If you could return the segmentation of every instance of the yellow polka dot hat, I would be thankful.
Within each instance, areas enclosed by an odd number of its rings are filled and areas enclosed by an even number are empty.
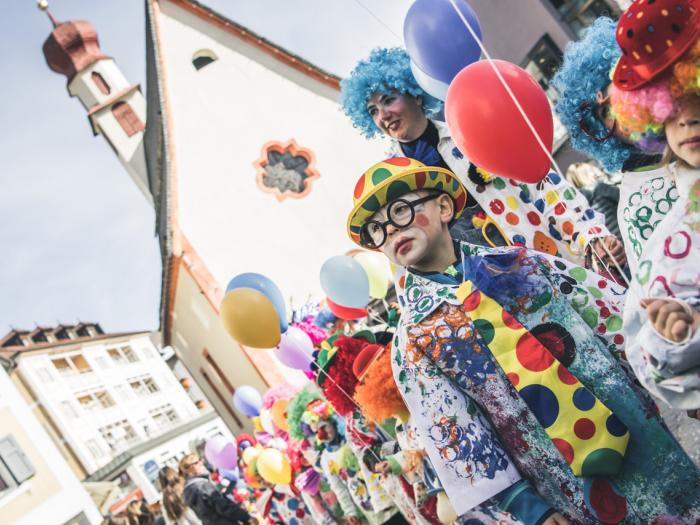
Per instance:
[[[451,196],[455,205],[455,219],[459,217],[464,209],[467,199],[467,191],[457,177],[449,170],[439,167],[426,166],[421,162],[405,157],[394,157],[375,164],[362,175],[355,186],[354,195],[354,205],[347,222],[348,233],[354,242],[361,246],[360,237],[361,228],[368,219],[386,204],[408,193],[420,190],[433,189],[443,191]]]

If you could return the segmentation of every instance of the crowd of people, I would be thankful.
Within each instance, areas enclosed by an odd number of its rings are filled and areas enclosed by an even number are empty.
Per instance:
[[[314,327],[314,381],[301,390],[278,384],[264,396],[266,408],[283,406],[286,416],[237,439],[238,471],[234,493],[224,494],[195,455],[184,457],[177,472],[166,467],[160,475],[165,523],[394,524],[700,524],[700,471],[658,413],[660,403],[686,412],[691,423],[700,418],[700,214],[700,3],[694,0],[636,0],[618,21],[600,17],[579,41],[569,45],[554,83],[560,95],[556,110],[575,147],[621,183],[611,183],[594,164],[575,164],[566,177],[552,171],[535,184],[504,178],[475,166],[455,144],[449,127],[439,119],[443,105],[417,84],[404,49],[376,49],[342,83],[341,106],[356,128],[369,138],[383,135],[392,140],[394,155],[367,169],[356,184],[346,232],[359,248],[382,252],[395,266],[396,304],[384,305],[394,313],[379,321],[341,322],[324,315],[305,320]],[[270,450],[279,452],[279,464],[273,468],[261,459]],[[128,520],[141,524],[142,507],[135,503]]]

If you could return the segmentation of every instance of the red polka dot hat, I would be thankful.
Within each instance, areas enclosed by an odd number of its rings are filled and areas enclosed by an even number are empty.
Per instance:
[[[634,90],[644,85],[665,71],[687,50],[700,34],[700,0],[636,0],[620,18],[616,32],[616,40],[622,51],[622,55],[613,73],[613,82],[616,87],[624,91]]]
[[[433,189],[440,190],[450,195],[455,205],[455,219],[460,216],[466,204],[467,198],[467,191],[457,177],[449,170],[439,167],[427,166],[416,160],[404,157],[394,157],[375,164],[362,175],[355,186],[354,195],[354,206],[349,216],[347,226],[349,235],[354,242],[362,246],[360,239],[361,228],[367,220],[386,204],[408,193],[425,189]]]

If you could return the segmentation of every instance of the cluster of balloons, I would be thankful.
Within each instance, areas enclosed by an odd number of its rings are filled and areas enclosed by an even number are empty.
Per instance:
[[[410,8],[404,22],[404,38],[412,69],[417,82],[427,93],[445,102],[446,121],[458,148],[476,165],[494,174],[529,183],[538,182],[546,176],[550,168],[550,158],[546,149],[551,151],[553,140],[553,119],[550,104],[542,88],[534,78],[517,65],[501,60],[481,60],[481,27],[475,12],[465,0],[416,0]],[[523,114],[527,116],[532,126],[527,124]]]
[[[255,472],[263,479],[268,482],[274,484],[289,484],[292,480],[292,469],[287,455],[282,451],[275,448],[263,448],[259,446],[252,446],[245,449],[242,454],[242,459],[245,466],[244,473],[244,477],[251,486],[256,486]]]
[[[332,313],[343,320],[354,320],[363,318],[368,316],[367,305],[371,299],[382,299],[386,296],[391,278],[391,270],[385,257],[378,253],[361,251],[352,256],[347,255],[330,257],[323,265],[320,272],[321,285],[326,297],[327,304]]]
[[[204,454],[209,464],[216,468],[225,477],[230,480],[234,480],[238,479],[239,475],[237,463],[238,461],[238,455],[236,446],[232,443],[227,441],[223,436],[218,435],[211,438],[205,443]]]

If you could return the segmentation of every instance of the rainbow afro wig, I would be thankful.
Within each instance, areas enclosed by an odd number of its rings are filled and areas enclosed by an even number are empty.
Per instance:
[[[679,98],[689,95],[700,96],[700,39],[697,39],[691,46],[673,65],[668,71],[651,83],[632,91],[623,91],[612,85],[610,91],[611,114],[640,149],[653,152],[662,152],[665,145],[664,124],[675,115],[679,108]]]
[[[410,59],[405,49],[398,48],[377,48],[372,51],[368,58],[359,62],[351,73],[350,77],[341,81],[341,103],[343,110],[357,128],[368,138],[380,135],[381,131],[377,128],[367,110],[367,104],[369,100],[375,93],[388,94],[393,91],[422,97],[424,111],[427,116],[431,116],[439,112],[443,106],[442,102],[426,93],[417,83],[411,71],[410,64]]]
[[[598,142],[584,133],[579,126],[582,117],[581,104],[585,102],[592,102],[596,100],[596,94],[600,91],[604,92],[611,83],[610,72],[615,65],[621,53],[615,38],[616,24],[611,18],[600,17],[585,31],[582,40],[568,44],[565,51],[563,64],[554,77],[553,82],[561,97],[555,106],[555,110],[568,131],[574,148],[598,160],[607,171],[613,172],[621,170],[624,164],[636,151],[634,147],[613,136],[603,142]]]

